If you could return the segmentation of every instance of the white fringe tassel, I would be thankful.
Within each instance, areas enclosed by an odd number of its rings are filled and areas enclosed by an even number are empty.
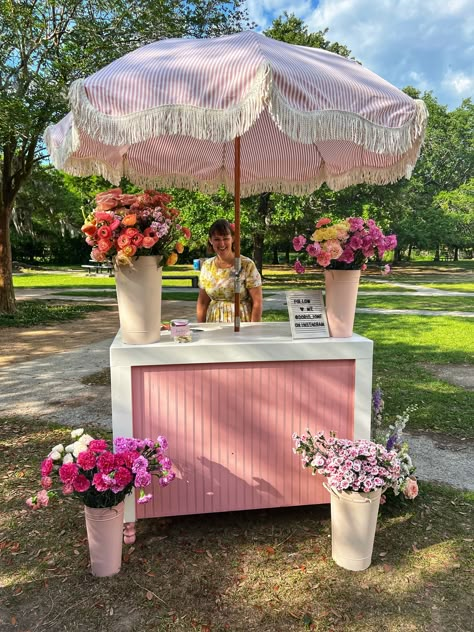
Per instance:
[[[339,140],[352,142],[371,152],[390,155],[403,154],[409,150],[418,139],[422,142],[428,114],[424,102],[420,100],[415,100],[416,108],[414,118],[399,128],[390,128],[375,124],[356,114],[344,111],[332,110],[305,112],[295,110],[288,105],[279,92],[273,84],[271,101],[268,106],[270,113],[281,131],[294,140],[301,143],[312,144],[321,141]]]
[[[182,135],[215,142],[227,142],[244,133],[254,124],[265,105],[271,80],[271,70],[269,64],[264,64],[257,73],[252,87],[239,105],[226,110],[208,109],[184,105],[166,105],[122,116],[113,116],[101,113],[93,107],[88,98],[84,86],[84,80],[77,80],[70,87],[69,98],[76,125],[91,137],[109,145],[119,146],[138,143],[153,137],[164,135]]]

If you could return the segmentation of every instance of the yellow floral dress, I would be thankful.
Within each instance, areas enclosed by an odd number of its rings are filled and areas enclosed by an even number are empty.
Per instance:
[[[234,322],[234,286],[235,272],[233,267],[229,269],[222,269],[217,266],[215,256],[203,262],[200,274],[199,287],[205,291],[211,300],[206,315],[206,322]],[[248,290],[262,285],[261,277],[254,262],[248,258],[241,255],[241,267],[240,280],[241,284],[240,297],[240,318],[243,323],[251,321],[252,302]]]

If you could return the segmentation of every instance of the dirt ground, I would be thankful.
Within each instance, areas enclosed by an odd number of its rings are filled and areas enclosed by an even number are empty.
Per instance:
[[[0,339],[0,368],[12,364],[40,358],[66,349],[71,350],[110,338],[115,336],[119,328],[118,307],[110,307],[110,309],[91,312],[81,319],[56,323],[36,328],[5,328],[1,330]],[[167,301],[162,303],[162,322],[168,321],[172,318],[182,317],[191,319],[195,318],[195,303],[191,301]]]
[[[37,328],[13,328],[3,329],[0,339],[0,368],[11,364],[39,358],[61,351],[67,348],[71,350],[111,337],[115,336],[119,327],[118,309],[108,309],[89,313],[82,319],[57,323]]]

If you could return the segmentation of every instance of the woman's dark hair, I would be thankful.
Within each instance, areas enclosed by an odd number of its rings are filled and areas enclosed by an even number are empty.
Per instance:
[[[223,236],[228,235],[233,235],[233,230],[231,225],[228,220],[224,219],[217,220],[210,226],[208,234],[208,242],[207,249],[209,254],[212,254],[213,252],[212,246],[210,240],[215,235],[219,235]]]

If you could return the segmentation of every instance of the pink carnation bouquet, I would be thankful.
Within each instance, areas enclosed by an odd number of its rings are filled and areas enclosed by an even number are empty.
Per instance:
[[[148,190],[141,194],[123,194],[121,188],[116,188],[96,195],[96,208],[86,219],[81,229],[86,236],[86,243],[92,247],[91,259],[98,262],[112,261],[119,265],[132,265],[133,256],[162,255],[162,264],[175,265],[179,254],[183,252],[185,243],[191,236],[190,230],[180,224],[180,211],[169,207],[171,196],[152,190]]]
[[[366,269],[368,260],[375,255],[381,260],[385,252],[395,249],[398,240],[394,234],[385,236],[373,219],[365,220],[359,217],[350,217],[342,221],[336,222],[329,218],[322,218],[316,224],[315,229],[311,236],[311,244],[302,234],[293,239],[293,248],[298,252],[303,250],[322,267],[328,269],[351,270]],[[306,270],[298,259],[295,265],[296,273],[301,273]],[[384,274],[388,272],[385,265]]]
[[[36,509],[48,505],[50,500],[58,495],[55,486],[64,494],[80,498],[86,506],[97,508],[112,507],[120,503],[135,488],[140,489],[138,503],[148,503],[153,496],[144,489],[152,483],[152,475],[158,477],[160,486],[166,486],[176,477],[172,469],[172,462],[166,454],[168,443],[165,437],[160,436],[155,440],[118,437],[114,441],[114,452],[112,452],[107,441],[102,439],[96,439],[85,433],[83,429],[76,429],[71,432],[72,443],[66,446],[59,444],[52,448],[47,457],[41,464],[41,491],[26,501],[29,508]]]
[[[332,436],[326,439],[323,433],[319,432],[314,435],[308,430],[300,436],[294,433],[292,437],[295,443],[294,453],[301,454],[303,466],[313,469],[313,476],[317,473],[327,477],[328,485],[337,491],[358,492],[368,493],[380,489],[384,490],[397,484],[400,473],[401,465],[395,450],[387,450],[384,446],[368,440],[350,440],[338,439]]]

